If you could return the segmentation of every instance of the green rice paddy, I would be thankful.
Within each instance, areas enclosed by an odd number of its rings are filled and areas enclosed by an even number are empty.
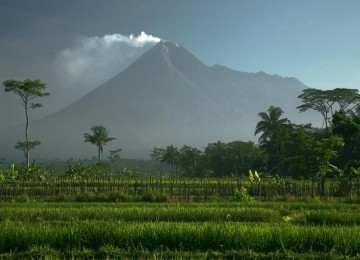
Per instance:
[[[131,258],[172,259],[255,258],[327,258],[360,257],[360,207],[356,204],[330,203],[292,203],[280,202],[228,203],[147,203],[134,202],[130,203],[0,203],[0,257],[5,258]]]

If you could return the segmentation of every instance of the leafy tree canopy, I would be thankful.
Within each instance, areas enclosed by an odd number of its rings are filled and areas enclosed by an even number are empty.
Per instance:
[[[27,157],[27,151],[34,149],[35,147],[40,145],[41,144],[40,141],[27,141],[29,142],[23,141],[25,142],[18,141],[15,146],[15,148],[20,150],[23,151],[25,157]]]
[[[5,87],[5,92],[12,92],[18,95],[21,99],[23,103],[26,108],[29,108],[29,106],[34,109],[43,106],[39,103],[33,103],[29,104],[29,101],[34,99],[38,97],[48,96],[51,94],[47,92],[43,92],[46,90],[46,84],[42,82],[39,80],[33,80],[27,79],[23,81],[20,81],[12,79],[13,80],[9,80],[2,82]]]
[[[331,120],[334,113],[336,109],[344,110],[344,111],[348,112],[352,111],[356,108],[360,101],[360,95],[358,89],[337,88],[332,90],[323,90],[312,88],[307,88],[309,89],[304,89],[302,94],[298,96],[302,101],[303,104],[297,107],[301,111],[299,112],[304,112],[310,109],[319,112],[323,117],[325,125],[327,131],[331,125]]]
[[[20,143],[16,144],[16,147],[24,152],[27,159],[27,166],[29,169],[30,163],[30,155],[29,151],[36,146],[40,144],[40,142],[38,143],[29,141],[28,132],[29,122],[28,109],[34,109],[42,107],[42,104],[38,103],[30,103],[30,101],[38,97],[49,96],[51,93],[45,92],[46,88],[46,84],[38,80],[33,80],[27,79],[23,81],[20,81],[12,79],[2,82],[5,88],[5,92],[12,92],[16,94],[21,98],[23,105],[25,109],[26,122],[25,131],[25,142]]]

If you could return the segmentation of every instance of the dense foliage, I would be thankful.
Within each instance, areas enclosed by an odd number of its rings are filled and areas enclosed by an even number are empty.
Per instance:
[[[357,89],[337,89],[331,90],[305,89],[299,97],[303,103],[299,108],[300,112],[311,110],[319,112],[323,117],[324,128],[316,128],[309,124],[300,125],[292,123],[290,119],[283,117],[284,112],[280,107],[270,106],[267,111],[258,113],[260,120],[256,125],[254,133],[259,136],[259,145],[249,142],[236,141],[229,143],[211,143],[202,151],[185,145],[180,149],[171,145],[165,148],[155,148],[150,154],[153,160],[158,160],[169,165],[169,170],[173,172],[174,170],[186,176],[204,176],[208,177],[237,176],[246,174],[249,169],[255,169],[264,174],[274,176],[289,176],[295,178],[313,178],[322,179],[330,177],[343,178],[352,178],[360,169],[360,96]],[[341,176],[331,171],[331,165],[335,165],[344,170]]]

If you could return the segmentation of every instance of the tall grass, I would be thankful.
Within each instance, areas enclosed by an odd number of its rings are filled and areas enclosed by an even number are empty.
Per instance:
[[[162,257],[166,258],[198,256],[200,258],[219,258],[223,257],[236,258],[250,254],[261,258],[266,256],[281,257],[330,257],[360,256],[360,206],[355,204],[311,204],[278,202],[264,203],[253,203],[81,203],[22,203],[0,204],[0,257],[40,258],[45,256],[55,258],[103,258],[110,257],[145,258]]]
[[[31,222],[42,221],[71,221],[76,220],[83,221],[87,220],[91,221],[108,220],[128,221],[147,222],[163,221],[172,222],[195,222],[212,221],[216,222],[223,221],[252,222],[276,222],[281,221],[281,215],[279,211],[270,209],[256,208],[249,209],[237,207],[223,209],[218,207],[206,208],[190,208],[176,207],[158,208],[151,208],[147,207],[141,208],[107,208],[101,207],[79,208],[69,208],[65,210],[61,208],[40,209],[32,208],[21,209],[19,208],[3,208],[0,212],[0,222],[8,220],[15,221]]]
[[[90,221],[59,223],[20,223],[7,221],[0,226],[0,249],[2,253],[13,251],[27,251],[30,247],[47,245],[59,251],[74,249],[88,248],[96,251],[103,246],[111,245],[117,248],[132,249],[140,248],[151,250],[158,250],[162,248],[173,250],[195,251],[240,249],[244,250],[252,250],[256,252],[272,252],[280,250],[286,251],[301,252],[313,251],[326,253],[333,252],[345,255],[357,255],[360,251],[360,227],[356,226],[345,227],[337,226],[303,226],[283,224],[271,225],[264,224],[224,223],[204,222],[200,223],[182,222],[175,223],[167,222],[150,222],[146,223],[111,221]]]
[[[211,203],[205,204],[189,203],[185,204],[177,203],[156,204],[136,203],[96,203],[92,204],[88,203],[71,203],[67,204],[63,203],[27,203],[23,204],[0,204],[0,223],[6,221],[29,222],[49,222],[88,221],[109,221],[114,220],[128,222],[132,221],[141,222],[155,222],[159,221],[176,222],[202,222],[206,221],[219,222],[255,222],[278,223],[284,222],[284,216],[293,223],[304,225],[356,225],[360,224],[360,208],[358,205],[322,204],[318,205],[281,203]]]

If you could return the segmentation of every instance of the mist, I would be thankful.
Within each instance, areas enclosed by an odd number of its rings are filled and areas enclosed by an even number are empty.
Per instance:
[[[132,34],[127,36],[116,33],[112,34],[108,34],[101,37],[96,36],[88,37],[81,37],[76,40],[74,46],[65,49],[57,55],[53,65],[53,70],[59,82],[61,78],[62,88],[70,89],[77,94],[83,94],[92,90],[119,73],[150,47],[160,41],[160,38],[142,32],[137,37]]]
[[[73,44],[57,53],[54,57],[42,65],[36,73],[31,73],[15,79],[22,80],[28,78],[35,79],[39,79],[45,82],[51,95],[38,101],[45,105],[43,108],[30,111],[30,116],[31,120],[38,119],[61,109],[72,103],[101,85],[126,68],[151,47],[161,40],[161,38],[142,32],[138,35],[123,35],[119,33],[108,34],[101,36],[82,36],[73,40]],[[20,100],[14,94],[1,91],[0,98],[0,102],[3,108],[0,112],[0,129],[25,122],[24,121],[24,115]],[[11,78],[2,77],[1,82]]]

